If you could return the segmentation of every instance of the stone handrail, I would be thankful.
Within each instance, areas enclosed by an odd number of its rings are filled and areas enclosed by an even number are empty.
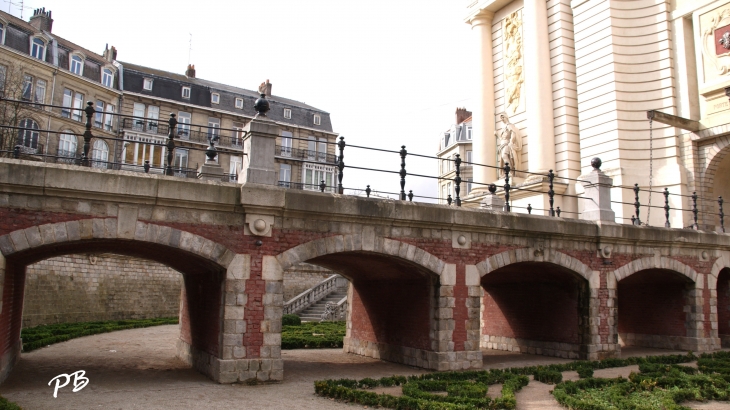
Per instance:
[[[327,321],[342,321],[346,320],[347,308],[347,295],[340,300],[336,303],[332,302],[328,302],[325,309],[325,312],[321,315],[320,322]]]
[[[284,304],[283,313],[286,314],[295,314],[303,310],[322,299],[335,290],[342,287],[344,281],[345,287],[348,280],[338,275],[333,275],[313,287],[301,293]]]

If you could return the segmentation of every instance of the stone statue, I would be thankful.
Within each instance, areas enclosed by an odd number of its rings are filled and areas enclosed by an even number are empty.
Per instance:
[[[497,139],[499,163],[500,169],[502,170],[500,174],[504,177],[504,169],[505,163],[509,163],[511,170],[519,169],[521,166],[521,161],[522,139],[516,126],[509,122],[509,116],[505,113],[501,113],[499,116],[504,125],[501,131],[494,133]],[[513,175],[517,174],[513,171]]]

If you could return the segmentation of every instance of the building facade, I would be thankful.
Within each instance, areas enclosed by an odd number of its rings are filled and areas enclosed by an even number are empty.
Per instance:
[[[730,86],[730,33],[730,5],[727,1],[599,0],[475,0],[468,4],[466,21],[477,38],[480,73],[477,85],[478,96],[474,114],[474,162],[495,165],[497,144],[493,136],[505,127],[498,115],[506,112],[522,138],[521,170],[526,171],[514,179],[513,184],[536,192],[512,196],[517,206],[530,202],[534,208],[546,208],[546,186],[543,175],[551,169],[557,174],[555,206],[561,206],[567,217],[579,217],[583,207],[583,186],[574,179],[591,171],[591,158],[601,157],[604,171],[613,179],[612,199],[617,222],[627,222],[635,214],[633,184],[640,186],[639,203],[664,207],[663,189],[668,189],[671,227],[692,226],[692,193],[698,193],[699,222],[702,229],[719,230],[718,196],[730,197],[730,163],[728,141],[730,110],[725,90]],[[499,182],[501,176],[494,168],[476,167],[473,180],[480,182]],[[652,226],[664,226],[664,213],[662,209],[652,211],[649,222]],[[486,192],[476,188],[467,203],[475,207]],[[659,112],[650,123],[647,111]],[[647,190],[657,191],[649,198]]]
[[[457,154],[462,161],[459,168],[461,177],[463,182],[460,186],[460,197],[466,197],[472,188],[472,117],[472,113],[464,108],[456,108],[455,123],[439,137],[438,162],[439,187],[438,194],[439,204],[447,204],[449,195],[454,201],[456,197],[454,180],[456,176],[455,158]]]

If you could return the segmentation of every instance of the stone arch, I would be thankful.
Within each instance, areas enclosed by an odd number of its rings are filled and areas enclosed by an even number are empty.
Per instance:
[[[446,263],[436,256],[414,245],[384,237],[376,236],[371,232],[369,236],[365,231],[362,235],[357,234],[337,235],[311,241],[292,248],[276,256],[283,270],[287,269],[294,265],[317,257],[340,252],[371,252],[400,258],[416,264],[437,275],[449,274],[452,265]]]
[[[588,281],[596,280],[596,274],[590,267],[579,260],[564,253],[552,250],[539,251],[532,248],[522,248],[513,250],[506,251],[496,254],[477,264],[477,268],[481,277],[510,264],[525,262],[545,262],[554,264],[563,267],[576,273]]]
[[[713,290],[717,290],[717,282],[719,275],[720,271],[726,268],[730,268],[730,261],[726,258],[726,254],[718,258],[713,265],[711,269],[710,274],[708,277],[708,289]]]
[[[719,166],[730,152],[730,136],[726,135],[721,137],[717,137],[712,144],[700,147],[700,154],[704,157],[701,164],[702,168],[700,171],[701,179],[700,187],[703,199],[700,202],[703,213],[702,219],[709,228],[715,226],[716,221],[715,219],[718,211],[716,202],[718,194],[715,190],[715,182]],[[724,198],[726,205],[730,200],[730,198]]]
[[[697,282],[698,273],[691,267],[671,258],[661,256],[659,257],[650,257],[640,258],[626,264],[615,270],[616,281],[620,281],[640,271],[650,269],[660,269],[673,271],[686,277],[695,284],[695,287],[702,284]]]

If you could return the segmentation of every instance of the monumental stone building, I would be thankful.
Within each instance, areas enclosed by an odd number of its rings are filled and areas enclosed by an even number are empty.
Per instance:
[[[727,95],[730,87],[730,5],[727,1],[599,0],[476,0],[468,3],[466,19],[478,41],[479,78],[476,86],[478,97],[473,116],[473,159],[478,164],[495,165],[498,157],[497,140],[507,126],[498,115],[505,113],[522,142],[517,157],[520,167],[510,183],[526,190],[511,197],[517,213],[529,203],[535,208],[548,209],[544,175],[551,169],[557,174],[555,204],[563,209],[565,217],[578,217],[584,206],[582,185],[573,180],[590,171],[591,158],[600,157],[603,161],[602,170],[613,179],[612,199],[617,222],[627,222],[634,214],[635,193],[629,188],[638,183],[640,203],[649,203],[648,189],[656,192],[651,199],[653,205],[664,206],[663,189],[669,190],[670,219],[672,228],[693,226],[691,193],[697,192],[700,228],[719,230],[718,197],[730,198],[730,138],[730,106]],[[474,166],[474,182],[503,184],[502,175],[494,168]],[[467,206],[478,206],[486,193],[484,186],[477,184],[465,201]],[[647,222],[654,226],[664,226],[664,211],[655,210]],[[653,111],[653,123],[649,121],[647,111]]]

